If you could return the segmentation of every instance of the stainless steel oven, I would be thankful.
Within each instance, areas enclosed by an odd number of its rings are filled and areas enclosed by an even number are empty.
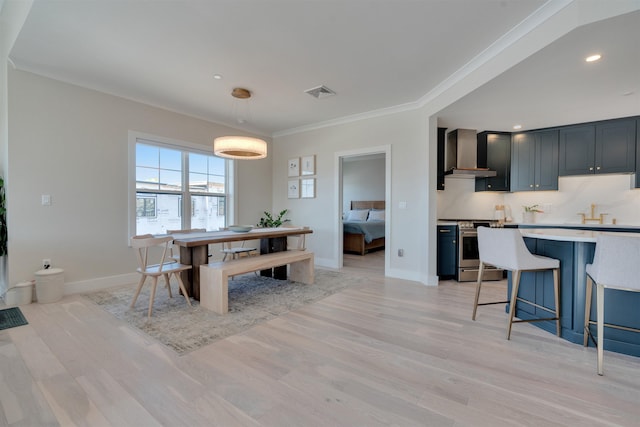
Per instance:
[[[457,274],[456,279],[459,281],[476,281],[479,273],[479,256],[477,234],[477,227],[482,226],[492,227],[497,225],[492,221],[458,221],[458,257]],[[493,267],[485,266],[485,272],[483,276],[483,280],[501,280],[503,277],[503,270]]]

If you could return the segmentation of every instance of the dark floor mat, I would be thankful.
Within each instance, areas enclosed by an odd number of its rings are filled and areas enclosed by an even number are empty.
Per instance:
[[[11,328],[28,324],[20,309],[16,307],[0,310],[0,330]]]

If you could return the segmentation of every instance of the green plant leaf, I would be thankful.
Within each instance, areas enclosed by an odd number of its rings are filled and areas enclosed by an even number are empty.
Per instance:
[[[284,216],[288,213],[288,209],[284,209],[279,213],[277,217],[274,217],[269,211],[264,211],[264,217],[261,217],[259,222],[257,224],[258,227],[270,228],[277,227],[281,226],[284,222],[290,221],[288,219],[284,219]]]

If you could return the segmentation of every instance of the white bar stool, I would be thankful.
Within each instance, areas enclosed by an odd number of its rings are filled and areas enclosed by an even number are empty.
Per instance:
[[[587,279],[586,286],[584,333],[584,346],[588,345],[589,324],[597,323],[597,371],[599,375],[603,375],[604,337],[604,326],[640,333],[640,329],[604,323],[604,288],[629,291],[640,292],[640,237],[611,234],[602,234],[597,237],[593,263],[586,266]],[[596,322],[590,321],[592,290],[595,283],[596,287]]]
[[[531,254],[525,244],[519,229],[478,227],[477,232],[480,263],[472,318],[475,322],[477,307],[481,305],[499,304],[510,302],[507,331],[507,338],[509,340],[513,323],[556,320],[557,337],[561,335],[559,306],[559,260],[552,258]],[[521,272],[526,271],[537,271],[540,270],[552,270],[554,282],[554,297],[555,311],[530,301],[518,297]],[[499,301],[479,303],[479,298],[485,264],[512,272],[512,289],[510,301]],[[517,301],[525,302],[538,308],[556,314],[550,318],[519,320],[514,320]]]

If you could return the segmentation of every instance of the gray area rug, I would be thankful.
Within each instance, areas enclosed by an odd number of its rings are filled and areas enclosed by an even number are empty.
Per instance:
[[[192,307],[187,306],[183,296],[178,293],[176,282],[172,284],[173,298],[169,298],[164,283],[160,279],[155,298],[151,320],[147,318],[150,289],[150,279],[145,284],[134,309],[128,309],[137,284],[134,284],[83,295],[117,318],[142,331],[181,354],[189,352],[215,341],[238,333],[290,311],[326,297],[348,287],[365,283],[365,278],[327,270],[315,270],[315,284],[310,285],[289,281],[283,281],[251,274],[236,277],[229,281],[229,312],[225,315],[219,315],[201,307],[198,301],[191,299]]]

